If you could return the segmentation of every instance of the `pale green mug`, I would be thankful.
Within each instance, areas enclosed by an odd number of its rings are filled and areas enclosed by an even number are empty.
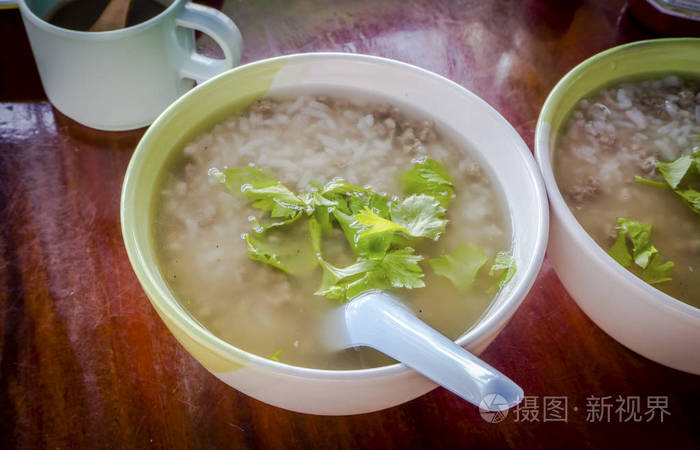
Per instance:
[[[232,67],[239,62],[242,49],[242,39],[239,30],[229,17],[215,9],[191,3],[187,0],[158,0],[167,7],[164,11],[144,22],[122,29],[104,32],[84,32],[57,27],[44,20],[63,0],[19,0],[19,6],[45,92],[51,102],[59,111],[83,125],[102,130],[123,130],[139,128],[150,124],[167,106],[193,86],[195,81],[203,81]],[[224,59],[213,59],[195,52],[194,30],[198,30],[212,37],[223,50]]]

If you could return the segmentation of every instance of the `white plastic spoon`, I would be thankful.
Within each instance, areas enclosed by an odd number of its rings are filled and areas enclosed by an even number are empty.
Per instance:
[[[358,296],[349,303],[332,313],[325,325],[329,345],[336,350],[359,346],[368,346],[379,350],[419,372],[467,401],[488,411],[503,411],[518,404],[523,398],[524,392],[518,385],[497,370],[464,349],[420,320],[406,307],[383,291],[368,291]]]

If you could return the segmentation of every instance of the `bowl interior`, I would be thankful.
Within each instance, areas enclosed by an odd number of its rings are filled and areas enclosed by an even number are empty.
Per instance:
[[[385,372],[406,369],[401,365],[351,371],[327,371],[288,366],[245,352],[219,339],[196,323],[173,297],[159,271],[151,238],[151,218],[155,189],[172,153],[181,151],[185,144],[229,115],[243,110],[255,100],[279,90],[287,92],[291,89],[359,90],[414,107],[456,133],[490,169],[505,195],[513,231],[514,253],[518,269],[513,281],[493,300],[487,313],[456,342],[477,351],[481,350],[507,322],[531,286],[542,261],[548,232],[548,212],[544,187],[529,150],[515,130],[492,108],[478,97],[447,79],[410,65],[375,57],[343,54],[308,54],[280,57],[249,64],[223,74],[194,89],[170,106],[151,126],[136,149],[126,174],[121,203],[122,227],[128,254],[137,276],[156,310],[183,345],[210,370],[217,372],[227,371],[251,362],[280,371],[326,376],[333,372]]]
[[[552,209],[560,216],[565,227],[577,235],[585,236],[586,245],[594,251],[600,260],[619,276],[637,284],[677,308],[700,317],[700,309],[675,299],[641,280],[618,264],[592,239],[578,222],[568,207],[557,185],[552,168],[552,154],[560,131],[579,100],[603,88],[625,81],[642,80],[665,75],[676,74],[700,78],[700,39],[692,38],[673,38],[637,42],[613,48],[593,56],[570,71],[554,88],[545,102],[538,121],[535,140],[535,153],[543,175]]]
[[[579,100],[596,91],[624,80],[641,80],[671,72],[696,76],[700,75],[700,38],[671,38],[636,42],[616,47],[593,56],[571,70],[553,89],[546,101],[541,112],[538,124],[548,124],[550,132],[546,138],[551,145],[558,132]]]

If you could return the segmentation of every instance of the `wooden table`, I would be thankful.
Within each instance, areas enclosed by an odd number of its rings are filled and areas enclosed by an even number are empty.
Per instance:
[[[289,412],[262,403],[225,386],[190,357],[168,332],[147,301],[129,265],[120,234],[119,195],[125,168],[143,130],[120,133],[99,132],[80,126],[53,109],[45,98],[17,10],[0,10],[3,47],[0,59],[0,434],[0,448],[66,447],[117,448],[349,448],[539,448],[697,448],[700,443],[700,378],[664,367],[628,351],[595,326],[571,300],[547,260],[528,298],[510,323],[482,356],[522,385],[529,397],[527,407],[496,424],[481,419],[478,410],[441,388],[401,406],[374,413],[347,417],[320,417]],[[245,39],[244,62],[286,53],[327,50],[369,53],[406,61],[442,74],[472,90],[498,109],[532,147],[535,122],[547,93],[567,70],[587,57],[616,44],[651,36],[623,11],[623,1],[471,1],[417,0],[312,2],[231,0],[214,4],[236,19]],[[628,422],[616,414],[618,396],[626,401],[639,397],[642,416],[649,404],[666,399],[668,415]],[[553,421],[552,402],[544,397],[566,398],[567,421]],[[596,402],[611,404],[610,417],[592,417]]]

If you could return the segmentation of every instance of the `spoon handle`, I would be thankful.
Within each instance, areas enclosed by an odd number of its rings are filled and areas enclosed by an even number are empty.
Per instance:
[[[126,24],[130,8],[131,8],[132,0],[111,0],[98,18],[96,22],[91,26],[89,31],[97,32],[114,30],[124,28]]]
[[[381,291],[370,291],[356,298],[345,307],[345,319],[349,341],[355,346],[364,345],[374,348],[400,361],[473,404],[490,411],[502,411],[519,403],[523,398],[523,390],[509,378],[467,351],[417,318],[411,311],[386,293]]]

